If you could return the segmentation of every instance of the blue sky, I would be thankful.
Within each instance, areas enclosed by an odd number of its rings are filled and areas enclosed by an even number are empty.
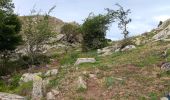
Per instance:
[[[12,0],[15,4],[15,12],[19,14],[20,15],[29,15],[30,11],[33,7],[35,4],[35,8],[44,12],[47,12],[52,6],[56,5],[56,7],[51,14],[51,15],[61,19],[66,22],[70,22],[75,21],[81,24],[82,24],[84,19],[88,16],[90,12],[94,12],[95,14],[104,13],[105,13],[104,9],[107,8],[114,9],[118,8],[113,4],[118,3],[124,7],[126,9],[131,9],[131,12],[130,17],[132,18],[132,22],[129,24],[128,28],[130,32],[130,36],[138,35],[147,31],[149,31],[157,26],[160,20],[164,21],[165,20],[169,18],[170,18],[170,0]],[[107,38],[109,38],[113,40],[117,40],[122,38],[123,36],[117,27],[117,24],[112,24],[109,31],[107,33]]]

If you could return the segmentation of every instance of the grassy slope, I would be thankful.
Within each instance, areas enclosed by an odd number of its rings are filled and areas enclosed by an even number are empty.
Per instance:
[[[168,43],[162,42],[153,42],[155,43],[150,43],[146,45],[138,47],[138,48],[130,51],[114,53],[110,56],[102,57],[97,56],[96,52],[82,53],[76,51],[72,51],[66,55],[64,55],[61,57],[58,56],[57,59],[64,67],[60,68],[59,74],[57,78],[51,82],[51,86],[58,86],[60,90],[62,95],[59,96],[58,99],[64,98],[67,100],[71,99],[76,100],[106,100],[110,99],[117,100],[158,100],[162,96],[169,91],[170,87],[169,77],[168,74],[170,73],[161,72],[159,65],[160,63],[165,61],[165,59],[161,57],[162,52],[168,47]],[[78,57],[95,57],[97,60],[97,62],[92,64],[86,63],[88,64],[82,64],[78,66],[72,66]],[[88,89],[84,91],[78,91],[75,85],[78,77],[80,75],[84,77],[88,85]],[[89,75],[90,73],[96,75],[97,79],[90,78]],[[118,79],[121,78],[122,80]]]
[[[165,58],[161,57],[162,53],[165,49],[169,48],[169,43],[165,42],[154,42],[141,46],[140,46],[133,50],[125,52],[118,52],[108,56],[102,57],[97,55],[96,51],[93,51],[85,53],[75,50],[69,50],[68,54],[63,54],[54,52],[53,56],[55,60],[54,62],[51,62],[51,66],[58,66],[59,70],[59,73],[54,80],[51,81],[49,86],[47,90],[51,88],[58,87],[60,92],[61,92],[57,98],[60,100],[64,98],[64,100],[111,100],[109,99],[118,100],[157,100],[161,97],[166,93],[170,91],[170,72],[162,72],[159,67],[159,63],[166,61]],[[14,76],[12,84],[17,84],[15,85],[7,86],[2,83],[0,85],[0,90],[5,92],[16,93],[22,95],[26,95],[22,93],[30,93],[31,89],[31,85],[26,84],[22,86],[18,86],[17,83],[19,80],[19,76]],[[74,67],[75,60],[82,57],[92,57],[96,58],[97,62],[92,64],[88,63],[79,65]],[[87,90],[77,89],[77,82],[78,76],[83,76],[85,81],[87,82]],[[97,77],[93,78],[88,75],[93,74]],[[167,60],[169,60],[169,56],[168,58]]]

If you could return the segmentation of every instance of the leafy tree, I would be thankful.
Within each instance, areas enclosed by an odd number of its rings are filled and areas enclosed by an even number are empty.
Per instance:
[[[128,18],[128,14],[131,13],[130,10],[131,9],[125,10],[124,9],[121,5],[117,4],[116,5],[120,8],[118,10],[114,10],[107,8],[106,10],[108,11],[108,15],[111,16],[115,16],[111,18],[115,18],[112,20],[118,21],[118,25],[119,29],[123,31],[122,34],[124,34],[124,37],[125,39],[128,38],[129,31],[127,29],[127,25],[131,22],[131,18]]]
[[[82,36],[81,35],[80,30],[80,26],[78,24],[72,23],[66,23],[61,29],[61,34],[64,34],[65,35],[64,40],[67,41],[63,43],[67,46],[65,48],[65,52],[66,54],[69,48],[69,46],[73,46],[70,44],[76,43],[80,43],[81,41]]]
[[[110,16],[106,15],[101,15],[101,14],[96,16],[91,14],[90,14],[88,18],[87,18],[83,24],[81,30],[82,28],[83,38],[82,47],[83,51],[93,50],[104,47],[107,45],[107,41],[105,37],[106,36],[106,32],[108,29],[109,25],[112,21]]]
[[[0,10],[7,13],[12,13],[13,12],[14,4],[13,5],[12,0],[0,0]]]
[[[61,29],[61,34],[63,34],[67,37],[65,37],[67,42],[69,43],[73,43],[80,42],[80,38],[79,40],[80,36],[79,38],[80,34],[79,29],[79,25],[72,24],[70,23],[66,23]]]
[[[19,19],[18,18],[16,14],[14,14],[12,8],[13,10],[14,6],[11,0],[1,0],[0,3],[0,54],[1,58],[4,62],[1,64],[5,64],[7,61],[11,52],[13,52],[20,43],[21,43],[22,39],[20,35],[19,34],[21,28],[21,24]]]

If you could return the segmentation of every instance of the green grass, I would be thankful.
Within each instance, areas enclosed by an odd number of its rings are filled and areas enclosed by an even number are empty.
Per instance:
[[[105,80],[105,85],[107,88],[111,88],[114,84],[115,83],[115,79],[112,77],[106,77]]]
[[[30,96],[32,91],[33,85],[33,83],[31,82],[26,82],[28,83],[24,83],[15,89],[13,92],[14,93],[24,96],[28,96],[30,93]]]
[[[19,81],[21,77],[21,75],[19,74],[16,74],[12,75],[12,76],[9,83],[7,83],[3,80],[0,80],[0,92],[9,92],[14,91],[18,86],[19,88]]]

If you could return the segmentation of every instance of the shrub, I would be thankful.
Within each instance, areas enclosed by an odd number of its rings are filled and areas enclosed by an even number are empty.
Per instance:
[[[90,16],[86,19],[81,28],[83,34],[82,49],[84,51],[94,50],[97,49],[105,47],[107,44],[107,39],[105,38],[106,34],[106,32],[108,29],[109,25],[111,22],[110,17],[106,15],[101,15],[101,14],[96,16],[88,15]]]
[[[81,33],[80,35],[79,28],[79,26],[75,24],[73,24],[67,23],[69,24],[65,24],[61,29],[61,34],[64,34],[65,35],[65,39],[68,43],[72,43],[81,42],[80,37]]]
[[[21,65],[23,69],[27,68],[31,65],[42,65],[46,64],[50,62],[50,57],[47,56],[42,54],[36,54],[38,55],[34,55],[33,60],[29,55],[27,56],[25,55],[21,57],[20,58],[17,62],[20,67]]]

